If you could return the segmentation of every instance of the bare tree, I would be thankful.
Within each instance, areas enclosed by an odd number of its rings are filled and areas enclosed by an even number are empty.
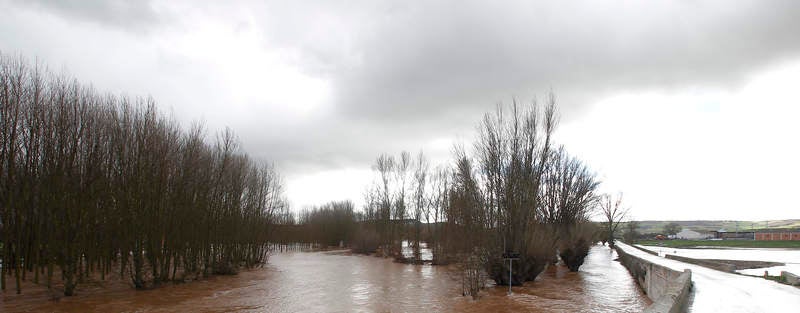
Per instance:
[[[626,218],[629,212],[629,208],[623,206],[622,199],[622,192],[614,196],[607,194],[602,195],[599,201],[599,205],[602,213],[605,219],[604,222],[604,234],[607,242],[613,247],[615,240],[615,233],[617,232],[619,224]]]
[[[408,237],[405,220],[408,214],[408,209],[409,201],[408,201],[410,182],[410,171],[412,164],[411,154],[406,151],[402,151],[396,160],[394,168],[395,187],[394,194],[394,202],[392,208],[394,221],[392,224],[392,253],[399,257],[403,240]]]
[[[46,286],[53,287],[54,271],[60,270],[65,295],[73,295],[78,284],[97,271],[104,280],[114,263],[119,266],[119,276],[129,276],[136,288],[145,288],[176,277],[179,267],[184,274],[234,273],[241,266],[256,266],[266,261],[270,231],[276,215],[286,208],[280,177],[272,166],[252,160],[239,150],[233,131],[225,130],[214,145],[205,142],[201,125],[195,125],[186,133],[176,121],[159,112],[153,99],[122,97],[101,94],[72,78],[43,71],[37,65],[30,67],[23,59],[0,54],[0,207],[0,225],[3,265],[0,275],[0,287],[6,288],[6,275],[14,275],[18,293],[27,274],[32,272],[36,283],[44,274]]]
[[[385,253],[387,249],[391,249],[392,244],[394,240],[393,235],[391,222],[392,204],[393,195],[391,192],[391,175],[394,170],[395,164],[393,157],[382,153],[376,160],[372,168],[379,175],[376,189],[377,197],[372,198],[377,201],[378,208],[377,211],[377,218],[378,222],[376,226],[380,235],[380,243],[383,247]]]
[[[578,270],[596,237],[597,229],[588,221],[597,201],[596,189],[599,183],[595,176],[583,162],[571,156],[562,148],[554,149],[553,135],[558,122],[555,97],[551,92],[541,106],[535,101],[529,106],[522,106],[515,101],[508,107],[498,106],[497,110],[485,115],[478,129],[478,137],[473,146],[475,154],[470,154],[461,146],[454,147],[453,162],[450,166],[439,167],[430,175],[422,156],[412,162],[413,176],[408,184],[408,153],[401,154],[399,158],[381,155],[373,166],[377,179],[366,195],[366,216],[371,217],[387,245],[398,239],[394,232],[396,224],[387,222],[390,217],[398,220],[407,217],[407,208],[413,208],[412,217],[417,224],[425,218],[428,244],[433,249],[434,263],[439,264],[455,261],[465,272],[466,282],[484,274],[500,284],[521,284],[534,279],[549,264],[561,257],[573,271]],[[502,258],[504,252],[519,252],[520,259],[511,272]],[[420,244],[420,227],[415,227],[411,237],[416,247]],[[479,284],[465,284],[473,295]],[[408,187],[412,201],[406,201]],[[485,272],[475,272],[476,264]]]
[[[638,227],[639,229],[639,222],[632,220],[625,223],[625,228],[623,234],[623,238],[627,243],[631,243],[631,244],[635,243],[639,236]]]
[[[333,201],[326,204],[309,208],[301,211],[298,223],[304,233],[309,236],[303,239],[304,241],[325,246],[336,246],[343,244],[350,246],[355,239],[356,231],[357,214],[354,209],[354,204],[350,201]]]
[[[540,195],[541,199],[540,219],[553,225],[558,244],[559,255],[566,265],[573,271],[577,271],[588,254],[595,235],[595,228],[590,225],[589,218],[596,205],[597,197],[595,191],[599,183],[593,174],[583,162],[571,156],[562,147],[553,152],[548,166],[544,176],[543,190]]]
[[[445,212],[449,211],[451,184],[452,174],[450,168],[445,166],[438,166],[431,177],[430,186],[431,184],[431,193],[429,197],[430,206],[425,215],[427,228],[429,236],[428,244],[431,249],[434,264],[441,264],[446,263],[446,247],[444,244],[446,240],[446,229],[441,225],[446,221]]]
[[[489,261],[489,274],[498,284],[507,284],[510,279],[515,285],[535,278],[547,263],[551,262],[554,249],[548,251],[549,257],[542,257],[543,253],[530,250],[542,246],[529,244],[539,239],[533,238],[528,234],[535,232],[532,228],[544,225],[544,221],[539,221],[541,205],[540,201],[543,183],[543,177],[551,156],[552,138],[558,120],[555,103],[555,96],[550,93],[545,104],[541,106],[535,101],[528,107],[519,106],[515,100],[509,108],[510,112],[507,116],[501,105],[494,114],[486,114],[479,128],[479,137],[475,145],[483,188],[486,198],[485,214],[486,227],[492,230],[487,248],[491,249]],[[514,267],[515,272],[509,278],[507,267],[501,257],[503,250],[520,252],[520,266]]]
[[[670,222],[664,226],[664,233],[667,235],[674,235],[681,231],[681,225],[675,222]]]
[[[413,240],[413,246],[414,256],[417,260],[421,260],[420,253],[420,245],[422,228],[421,227],[422,217],[424,213],[428,211],[429,201],[427,184],[429,180],[429,164],[423,153],[420,151],[414,162],[413,185],[413,205],[414,209],[413,214],[413,232],[412,236]]]

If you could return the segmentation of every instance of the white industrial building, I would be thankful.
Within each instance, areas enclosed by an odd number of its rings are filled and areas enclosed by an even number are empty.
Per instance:
[[[701,233],[685,228],[684,229],[676,234],[677,239],[683,239],[694,240],[703,239],[707,238],[707,236]]]

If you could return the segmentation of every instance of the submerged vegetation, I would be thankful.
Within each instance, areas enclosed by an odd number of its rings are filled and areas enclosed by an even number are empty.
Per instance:
[[[476,267],[499,284],[520,284],[534,279],[545,267],[561,258],[571,270],[577,271],[600,232],[589,220],[598,199],[596,189],[599,183],[595,176],[583,162],[568,154],[564,148],[554,145],[552,137],[558,121],[554,94],[550,94],[544,106],[534,103],[526,108],[516,103],[507,108],[500,106],[495,113],[486,114],[479,128],[479,136],[470,153],[464,146],[455,146],[453,164],[441,165],[432,170],[422,153],[413,158],[405,151],[398,156],[380,155],[372,166],[377,179],[366,195],[365,216],[378,234],[378,252],[398,256],[403,239],[410,239],[418,256],[419,241],[426,241],[432,251],[434,264],[458,262],[464,269],[465,287],[474,297],[482,285],[482,276],[477,274]],[[503,253],[519,253],[519,259],[509,275],[508,261],[504,261]],[[409,219],[413,224],[397,223]]]
[[[13,274],[19,294],[21,281],[30,273],[36,283],[43,282],[50,288],[54,275],[59,275],[66,295],[72,295],[77,284],[93,272],[105,277],[114,269],[131,280],[136,289],[190,276],[233,273],[241,266],[255,266],[267,259],[267,246],[275,217],[286,208],[280,177],[270,164],[255,161],[239,151],[235,135],[226,129],[211,144],[206,140],[202,125],[196,124],[187,130],[158,111],[153,100],[103,94],[67,76],[55,74],[19,58],[0,54],[0,226],[2,240],[0,288],[7,288],[6,276]]]

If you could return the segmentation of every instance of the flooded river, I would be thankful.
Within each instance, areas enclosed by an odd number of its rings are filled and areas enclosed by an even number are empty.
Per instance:
[[[596,246],[591,251],[579,273],[571,273],[563,267],[554,266],[523,287],[514,287],[514,293],[508,297],[505,286],[489,287],[478,301],[460,295],[460,283],[453,267],[400,264],[378,257],[317,252],[313,253],[296,252],[274,254],[265,268],[242,272],[236,276],[216,277],[186,284],[168,285],[154,290],[136,291],[125,288],[86,288],[76,296],[53,301],[42,297],[5,297],[0,306],[3,312],[27,311],[36,312],[389,312],[417,312],[422,310],[432,312],[485,312],[508,311],[541,312],[640,312],[650,301],[638,290],[628,272],[615,260],[617,254],[606,247]]]

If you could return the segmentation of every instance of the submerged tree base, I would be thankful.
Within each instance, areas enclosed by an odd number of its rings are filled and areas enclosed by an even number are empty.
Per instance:
[[[589,249],[588,245],[584,245],[576,247],[572,248],[569,248],[561,252],[559,256],[566,266],[573,272],[577,272],[582,264],[583,264],[586,257],[588,255]]]
[[[522,258],[518,261],[514,261],[511,269],[512,271],[510,279],[512,286],[520,286],[524,284],[524,282],[535,280],[538,275],[543,272],[551,260],[549,259]],[[495,259],[489,266],[489,274],[492,280],[494,280],[497,285],[509,285],[509,266],[508,261],[504,261],[501,259]]]
[[[216,275],[233,275],[238,274],[239,270],[239,266],[235,266],[230,262],[216,262],[218,263],[214,264],[212,272]]]

